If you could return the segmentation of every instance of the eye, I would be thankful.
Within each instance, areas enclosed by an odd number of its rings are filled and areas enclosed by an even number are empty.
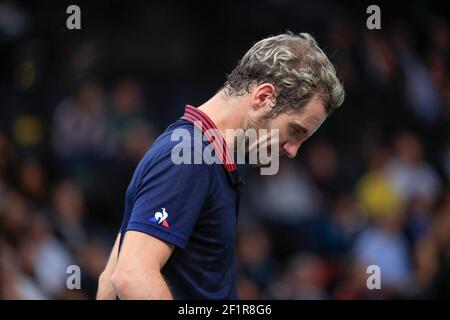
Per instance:
[[[301,140],[303,135],[303,133],[300,129],[296,128],[291,128],[291,136],[297,139]]]
[[[296,125],[296,124],[290,126],[290,136],[299,143],[300,143],[304,142],[307,138],[308,137],[308,133],[307,129],[302,126]]]

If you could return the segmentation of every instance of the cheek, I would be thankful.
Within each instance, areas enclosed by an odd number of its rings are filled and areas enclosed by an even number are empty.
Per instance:
[[[267,129],[267,137],[266,137],[258,132],[258,135],[260,143],[266,143],[273,146],[273,145],[277,144],[280,146],[289,140],[289,136],[288,131],[286,125],[282,125],[285,123],[279,119],[269,119],[263,118],[265,119],[258,119],[254,124],[254,128],[261,129]]]
[[[289,139],[288,124],[288,119],[278,119],[280,120],[275,123],[274,122],[274,127],[278,132],[278,134],[280,141],[287,140]]]
[[[270,136],[268,137],[267,142],[270,147],[271,148],[278,149],[281,147],[285,140],[283,133],[276,129],[273,129]]]
[[[279,133],[274,137],[279,143],[281,145],[289,140],[289,135],[286,129],[280,129],[276,131]]]

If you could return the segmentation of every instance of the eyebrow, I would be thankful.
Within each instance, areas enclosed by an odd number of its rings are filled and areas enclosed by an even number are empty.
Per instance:
[[[308,130],[303,126],[301,124],[295,123],[291,123],[291,127],[302,132],[302,134],[306,135],[308,134]]]

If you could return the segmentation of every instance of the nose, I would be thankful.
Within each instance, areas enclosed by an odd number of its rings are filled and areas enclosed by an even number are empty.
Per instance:
[[[296,155],[300,147],[301,143],[298,143],[286,142],[282,147],[283,150],[286,155],[290,158],[294,158]]]

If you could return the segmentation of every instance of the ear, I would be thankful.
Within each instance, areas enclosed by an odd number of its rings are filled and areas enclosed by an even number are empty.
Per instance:
[[[254,109],[258,109],[266,107],[268,107],[272,100],[275,95],[275,86],[270,83],[263,83],[257,87],[253,90],[252,99],[252,106]]]

